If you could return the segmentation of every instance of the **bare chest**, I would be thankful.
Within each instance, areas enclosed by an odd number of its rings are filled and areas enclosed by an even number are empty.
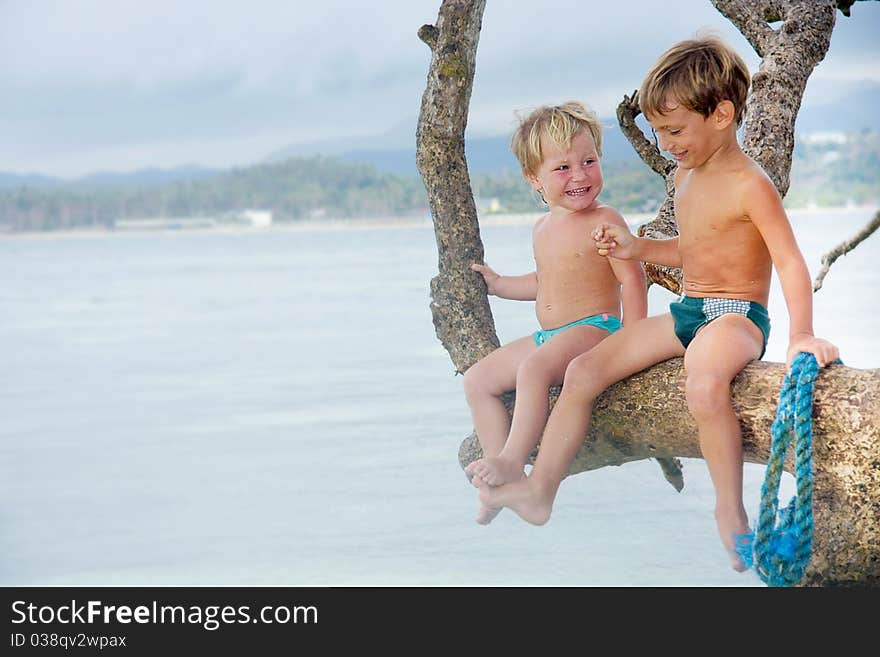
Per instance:
[[[675,212],[680,234],[679,245],[682,252],[695,248],[702,248],[711,243],[735,243],[740,237],[755,230],[748,218],[744,213],[739,199],[722,185],[716,184],[701,190],[694,185],[686,185],[675,192]]]
[[[595,266],[605,260],[597,254],[593,241],[590,235],[594,225],[587,222],[566,222],[548,223],[536,230],[533,237],[534,257],[539,270],[552,271]]]

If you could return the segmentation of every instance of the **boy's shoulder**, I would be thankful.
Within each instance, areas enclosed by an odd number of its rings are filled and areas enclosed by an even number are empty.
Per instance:
[[[683,169],[679,167],[674,174],[674,183],[677,190],[685,179],[692,180],[692,184],[702,187],[703,185],[712,186],[718,184],[718,179],[723,179],[725,188],[729,190],[736,190],[740,195],[758,191],[766,190],[767,185],[775,189],[771,179],[760,164],[743,151],[739,151],[737,155],[727,159],[715,171],[715,175],[711,175],[705,178],[701,176],[691,177],[694,171],[690,169]]]
[[[749,206],[756,202],[760,203],[765,200],[779,200],[778,190],[770,177],[760,164],[744,152],[742,158],[731,165],[731,182],[735,185],[735,189],[745,206]]]

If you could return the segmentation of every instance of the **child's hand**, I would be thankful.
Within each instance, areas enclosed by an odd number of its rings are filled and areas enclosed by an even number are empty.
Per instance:
[[[839,349],[834,345],[826,340],[806,334],[801,334],[792,337],[787,353],[786,367],[790,368],[793,361],[799,352],[804,352],[813,354],[819,366],[823,367],[836,361],[839,357]]]
[[[596,243],[596,247],[600,256],[610,256],[621,259],[631,259],[633,256],[633,247],[635,243],[635,237],[625,228],[621,226],[613,224],[602,224],[593,230],[592,237]]]
[[[471,270],[480,273],[483,277],[488,289],[488,294],[492,295],[496,295],[495,287],[495,283],[501,277],[492,269],[488,265],[475,263],[470,266]]]

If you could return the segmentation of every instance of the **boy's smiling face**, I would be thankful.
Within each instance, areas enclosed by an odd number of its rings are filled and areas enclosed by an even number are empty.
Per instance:
[[[696,168],[704,164],[723,143],[726,137],[725,130],[731,123],[730,111],[734,106],[728,101],[723,101],[710,116],[706,117],[673,101],[667,105],[672,108],[663,114],[645,115],[648,121],[657,135],[661,149],[667,151],[672,155],[679,167],[686,169]]]
[[[543,158],[536,175],[527,177],[535,189],[541,191],[548,206],[552,209],[557,206],[573,212],[585,209],[591,206],[601,191],[603,184],[603,179],[596,145],[589,130],[583,130],[576,135],[567,149],[562,148],[545,136],[541,136],[541,151]]]

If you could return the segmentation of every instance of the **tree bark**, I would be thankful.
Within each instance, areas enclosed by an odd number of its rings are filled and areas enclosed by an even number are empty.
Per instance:
[[[438,245],[439,275],[431,281],[432,311],[437,334],[460,373],[499,345],[483,285],[468,265],[482,261],[483,251],[464,156],[464,130],[485,0],[443,0],[436,26],[423,26],[418,34],[433,50],[417,133],[417,163],[428,192]],[[815,388],[813,423],[814,461],[814,525],[813,556],[801,585],[880,585],[880,370],[862,370],[841,366],[821,370]],[[847,0],[712,0],[717,9],[735,24],[762,57],[746,109],[742,148],[765,168],[783,196],[788,189],[795,121],[808,76],[827,51],[838,5],[845,13],[852,3]],[[675,457],[701,458],[696,428],[685,403],[682,359],[676,358],[650,368],[610,387],[597,401],[585,441],[570,468],[572,474],[646,458],[657,458],[675,486]],[[753,362],[735,378],[730,392],[743,429],[744,457],[749,462],[767,463],[772,425],[785,368],[781,363]],[[662,163],[642,135],[637,151],[666,180],[667,198],[656,219],[640,233],[661,238],[677,234],[672,203],[672,170]],[[478,441],[473,433],[461,445],[458,458],[463,467],[481,455]],[[625,126],[625,118],[634,119],[638,112],[631,98],[625,98],[618,113],[622,128],[635,139],[635,123]],[[653,278],[673,290],[680,286],[680,273],[674,270],[652,271]],[[775,30],[768,23],[783,21]],[[791,453],[786,464],[791,472]]]
[[[443,0],[436,26],[426,25],[419,30],[419,37],[431,48],[432,56],[417,128],[417,165],[427,191],[439,254],[438,274],[431,282],[431,308],[436,334],[451,357],[457,373],[462,373],[475,362],[500,346],[495,330],[485,284],[481,276],[470,270],[470,264],[483,262],[484,252],[465,158],[464,137],[475,66],[476,52],[485,0]]]

